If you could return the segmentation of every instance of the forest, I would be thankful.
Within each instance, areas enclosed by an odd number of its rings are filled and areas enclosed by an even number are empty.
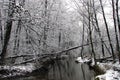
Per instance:
[[[120,12],[120,0],[0,0],[0,80],[81,80],[120,80]]]

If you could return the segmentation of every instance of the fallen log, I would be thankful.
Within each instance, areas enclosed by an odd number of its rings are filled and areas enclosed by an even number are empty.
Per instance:
[[[21,57],[30,57],[35,55],[18,55],[16,56],[7,57],[4,59],[8,59]]]
[[[35,55],[31,54],[32,55],[19,55],[8,57],[4,58],[7,59],[9,59],[22,57],[31,57],[35,56],[42,57],[52,55],[54,54],[39,54]]]
[[[103,62],[107,61],[109,61],[107,60],[112,58],[112,56],[107,57],[98,59],[95,60],[98,62],[102,62],[105,61]]]
[[[65,50],[52,53],[48,54],[43,54],[31,55],[21,55],[13,56],[5,58],[6,59],[16,58],[21,57],[26,57],[39,56],[37,57],[44,56],[55,56],[63,53],[69,51],[76,49],[77,49],[83,46],[87,46],[91,44],[92,43],[88,43],[78,46],[76,46],[71,48],[65,49]],[[94,43],[100,43],[98,42],[91,42]],[[105,40],[104,42],[106,42]]]
[[[81,47],[90,45],[92,43],[87,43],[79,46],[77,46],[63,50],[64,51],[59,51],[52,54],[58,55],[62,54],[62,53],[76,49],[80,48]],[[98,42],[91,42],[94,43],[100,43]],[[105,40],[104,42],[106,42]]]
[[[88,46],[88,45],[92,43],[87,43],[87,44],[82,45],[70,48],[66,49],[62,51],[54,52],[56,53],[46,54],[39,54],[35,56],[40,56],[38,57],[43,56],[42,58],[50,57],[52,58],[56,58],[63,53],[68,52],[66,51],[70,51],[76,49],[77,49],[83,46]],[[24,64],[35,61],[36,60],[40,60],[41,58],[35,58],[37,59],[32,59],[19,63],[18,63],[14,65]],[[28,56],[26,55],[22,55],[18,56],[11,57],[9,58],[14,58],[19,57]],[[34,55],[27,55],[29,56],[33,56]],[[92,42],[93,43],[97,43],[96,42]],[[105,40],[104,42],[106,42]],[[98,41],[97,44],[98,43],[99,43]]]

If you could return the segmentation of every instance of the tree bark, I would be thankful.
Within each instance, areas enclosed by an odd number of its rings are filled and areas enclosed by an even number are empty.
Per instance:
[[[118,4],[119,0],[116,0],[116,10],[117,20],[119,32],[119,36],[120,34],[120,21],[119,12],[118,8],[119,8]]]
[[[85,21],[84,23],[85,19],[83,15],[83,23],[82,21],[83,25],[83,29],[82,38],[82,46],[84,43],[84,37],[85,25]],[[84,47],[83,45],[80,53],[81,57],[82,59],[83,57],[83,53]]]
[[[96,58],[96,55],[94,50],[94,46],[92,42],[93,42],[92,37],[92,31],[91,26],[92,28],[91,24],[93,24],[92,17],[93,14],[89,11],[91,11],[91,6],[90,8],[91,2],[91,1],[92,0],[88,1],[88,22],[89,20],[88,24],[89,34],[90,35],[89,38],[91,45],[92,52],[95,63],[96,65],[96,60],[95,62]]]
[[[102,10],[103,17],[106,29],[109,42],[110,47],[111,49],[113,60],[114,61],[115,61],[115,57],[113,48],[110,36],[108,25],[106,19],[104,10],[102,2],[102,0],[98,0],[100,1],[100,5]]]
[[[95,19],[97,30],[96,31],[98,32],[101,42],[102,54],[103,58],[105,56],[104,49],[103,39],[102,36],[99,25],[97,17],[97,14],[95,10],[95,3],[94,2],[96,1],[93,0],[93,8]]]
[[[120,37],[120,20],[118,19],[120,19],[119,15],[118,4],[119,0],[116,0],[116,11],[117,19],[117,23],[119,35]],[[119,46],[120,48],[119,43],[119,39],[118,39],[117,44],[118,44],[117,47],[118,52],[119,62],[120,64],[120,51]],[[117,30],[117,27],[116,28]],[[116,34],[117,34],[117,33],[116,32]],[[118,38],[118,35],[117,37]]]
[[[8,18],[6,25],[6,31],[5,35],[3,48],[0,56],[1,56],[1,63],[4,63],[4,61],[7,51],[6,53],[8,44],[11,34],[12,26],[12,22],[14,22],[10,19],[13,18],[14,9],[15,5],[15,0],[9,0],[9,5]]]
[[[44,16],[44,20],[45,18],[44,23],[44,33],[43,40],[44,38],[43,44],[44,52],[42,53],[46,53],[47,45],[46,41],[47,39],[47,32],[48,22],[47,18],[48,18],[47,12],[48,4],[48,0],[45,0],[44,9],[45,7]]]
[[[21,6],[19,9],[19,12],[18,12],[20,19],[19,17],[17,28],[15,32],[15,37],[14,48],[14,52],[12,53],[15,53],[16,56],[19,51],[20,38],[19,38],[21,30],[22,22],[22,18],[21,20],[22,15],[21,14],[22,12],[21,7],[23,8],[25,4],[25,0],[21,0],[19,3],[19,6]]]
[[[3,29],[2,24],[2,20],[0,20],[0,37],[1,43],[1,47],[3,47]],[[2,18],[2,10],[0,8],[0,18]]]
[[[112,4],[113,14],[113,18],[115,30],[116,42],[116,53],[119,54],[120,53],[119,46],[118,34],[117,30],[117,26],[115,13],[115,4],[114,0],[112,0]]]
[[[14,53],[17,54],[19,50],[19,42],[20,42],[19,38],[21,29],[22,21],[20,20],[19,19],[18,24],[15,34],[17,36],[15,36],[14,49]]]

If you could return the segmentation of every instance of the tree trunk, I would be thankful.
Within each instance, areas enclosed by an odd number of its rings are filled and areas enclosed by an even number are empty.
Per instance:
[[[83,17],[83,23],[82,21],[83,25],[83,29],[82,40],[82,46],[84,43],[84,37],[85,25],[84,21],[85,21],[84,15]],[[80,53],[81,57],[82,59],[83,57],[83,53],[84,47],[83,45]]]
[[[95,62],[96,58],[96,55],[94,50],[94,46],[92,42],[93,42],[92,39],[92,34],[91,23],[92,23],[94,22],[90,20],[92,20],[92,15],[94,15],[90,12],[91,10],[91,6],[90,8],[91,2],[91,0],[90,1],[90,3],[88,0],[88,15],[89,23],[88,21],[89,34],[90,36],[89,37],[91,45],[92,52],[95,63],[96,65],[96,60]]]
[[[0,20],[0,35],[1,47],[3,47],[3,29],[2,24],[2,20]],[[0,18],[2,18],[2,10],[0,8]]]
[[[118,28],[119,35],[120,37],[120,19],[119,21],[120,18],[119,18],[118,5],[119,0],[116,0],[116,12],[117,18],[117,22],[118,26],[117,24]],[[118,38],[117,45],[118,43],[117,48],[118,52],[119,62],[120,64],[120,51],[119,46],[120,48],[119,44],[119,40]],[[116,36],[117,38],[119,37],[117,36]],[[115,11],[115,10],[114,9],[114,11]],[[117,27],[116,28],[117,30]],[[117,32],[116,33],[117,35]]]
[[[106,19],[104,10],[102,2],[102,0],[98,0],[100,1],[100,5],[102,10],[103,17],[106,29],[109,42],[110,47],[111,49],[113,60],[114,61],[115,61],[115,57],[113,48],[110,36],[108,25]]]
[[[20,19],[18,22],[17,30],[16,28],[15,34],[16,36],[15,37],[14,48],[14,52],[16,55],[19,50],[19,42],[20,40],[19,39],[21,28],[22,23]]]
[[[116,10],[117,20],[119,32],[119,36],[120,34],[120,20],[118,19],[120,19],[119,15],[119,11],[118,8],[119,8],[118,4],[119,0],[116,0]]]
[[[117,26],[115,13],[115,4],[114,0],[112,0],[112,4],[113,14],[114,25],[115,29],[116,41],[116,52],[117,54],[120,53],[119,46],[118,34],[117,30]]]
[[[46,53],[46,51],[45,51],[47,48],[47,42],[46,44],[47,36],[47,25],[48,27],[47,20],[47,14],[48,2],[49,1],[45,0],[45,2],[44,7],[45,5],[44,9],[45,7],[44,16],[44,20],[45,18],[44,23],[44,35],[43,39],[44,39],[43,43],[44,53]]]
[[[9,5],[8,18],[6,25],[6,31],[5,35],[3,48],[1,54],[1,63],[4,63],[4,61],[6,54],[8,44],[11,34],[12,26],[12,22],[13,22],[11,18],[13,18],[14,8],[15,4],[15,0],[9,0]]]
[[[93,0],[93,8],[95,19],[97,30],[96,31],[98,32],[101,42],[102,54],[103,58],[105,56],[104,49],[103,39],[101,34],[99,24],[98,23],[97,14],[95,10],[95,3],[94,2],[96,1]]]
[[[12,53],[15,53],[16,56],[19,51],[19,43],[20,45],[19,41],[20,43],[20,38],[19,38],[21,30],[22,23],[21,16],[21,12],[22,12],[20,8],[19,11],[20,9],[19,14],[18,12],[20,19],[19,17],[17,28],[15,32],[15,37],[14,48],[14,52]],[[21,0],[19,3],[19,4],[21,7],[19,8],[24,7],[25,3],[25,0]]]

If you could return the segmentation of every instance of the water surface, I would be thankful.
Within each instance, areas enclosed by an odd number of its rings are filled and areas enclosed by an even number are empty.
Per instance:
[[[73,60],[58,60],[56,61],[55,61],[54,65],[51,65],[50,69],[47,71],[41,71],[43,72],[39,74],[38,72],[37,74],[33,76],[26,77],[12,78],[8,80],[92,80],[93,76],[93,71],[89,69],[88,65],[86,64],[77,63]]]

